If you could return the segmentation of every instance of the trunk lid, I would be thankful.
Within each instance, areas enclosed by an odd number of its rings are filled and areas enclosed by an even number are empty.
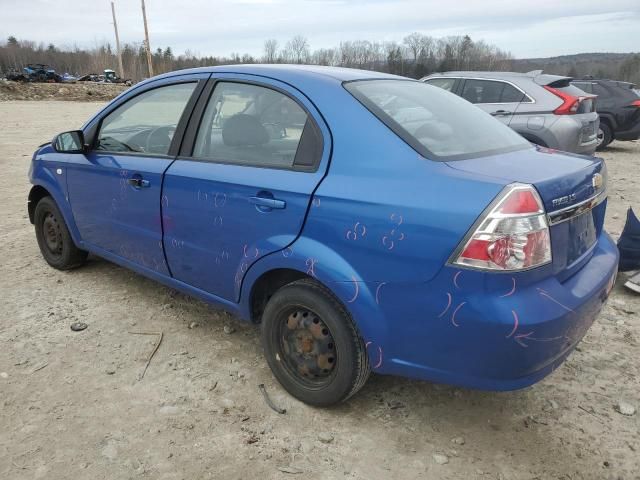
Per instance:
[[[532,184],[540,194],[550,221],[550,228],[554,273],[567,278],[580,268],[589,259],[594,244],[603,227],[605,203],[589,202],[592,198],[605,190],[606,184],[606,169],[602,159],[556,151],[541,147],[529,149],[500,155],[472,159],[447,162],[448,166],[455,169],[478,175],[500,179],[509,182],[518,182]],[[601,194],[599,200],[605,197]]]

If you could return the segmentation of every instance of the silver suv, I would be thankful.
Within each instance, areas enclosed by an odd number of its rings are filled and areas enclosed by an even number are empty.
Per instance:
[[[464,98],[499,119],[532,143],[559,150],[582,154],[593,154],[596,148],[599,119],[595,109],[595,97],[570,84],[572,78],[545,74],[540,71],[526,73],[504,72],[469,72],[449,72],[433,74],[422,79],[426,83],[443,88]]]

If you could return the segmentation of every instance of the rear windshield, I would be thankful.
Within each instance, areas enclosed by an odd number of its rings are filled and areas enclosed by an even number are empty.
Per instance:
[[[558,88],[556,87],[555,89],[565,94],[584,99],[578,104],[578,110],[574,113],[578,114],[589,113],[596,111],[595,102],[595,97],[591,94],[582,89],[581,89],[579,85],[570,84],[570,85]],[[598,93],[596,90],[597,84],[593,86],[594,94]]]
[[[430,159],[444,161],[466,159],[530,148],[530,144],[507,126],[465,100],[440,88],[420,82],[407,80],[364,80],[344,83],[345,88],[380,120],[423,156]]]

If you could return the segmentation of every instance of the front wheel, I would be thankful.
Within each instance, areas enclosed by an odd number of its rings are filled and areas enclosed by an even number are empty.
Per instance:
[[[60,270],[67,270],[82,265],[87,257],[88,253],[77,248],[72,239],[63,217],[56,204],[52,198],[47,196],[42,198],[36,206],[34,214],[34,222],[37,241],[41,252],[44,258],[50,266]]]
[[[369,376],[370,368],[365,345],[346,310],[327,288],[311,280],[305,279],[288,284],[276,292],[267,304],[262,317],[262,343],[267,361],[276,378],[291,395],[308,404],[315,406],[327,406],[346,400],[361,388]]]

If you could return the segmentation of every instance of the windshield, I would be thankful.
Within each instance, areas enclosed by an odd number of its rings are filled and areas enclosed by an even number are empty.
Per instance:
[[[426,158],[443,161],[465,159],[502,153],[529,148],[531,144],[505,125],[469,102],[440,88],[416,81],[390,80],[368,80],[344,83],[345,88],[386,125]]]

